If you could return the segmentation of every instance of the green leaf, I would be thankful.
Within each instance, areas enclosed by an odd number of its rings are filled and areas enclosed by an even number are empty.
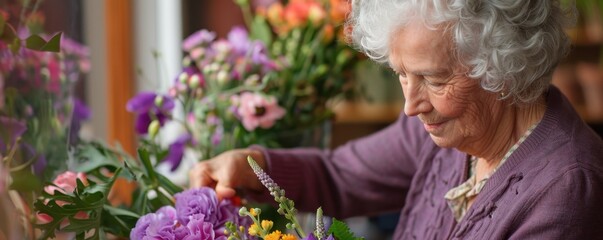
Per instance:
[[[16,37],[15,37],[13,38],[12,39],[12,43],[9,44],[9,49],[11,49],[12,53],[15,54],[18,52],[21,47],[22,44],[20,39]]]
[[[42,51],[55,52],[60,52],[60,42],[62,34],[60,31],[59,33],[55,34],[49,41],[45,41],[41,36],[35,34],[28,37],[25,41],[26,44],[25,47],[34,50]]]
[[[56,190],[52,195],[42,191],[43,198],[38,199],[34,204],[36,210],[40,213],[45,214],[51,217],[52,221],[42,224],[34,224],[35,228],[40,228],[42,232],[39,239],[43,239],[54,238],[56,230],[76,233],[78,239],[83,239],[87,231],[93,230],[95,234],[87,239],[100,239],[101,220],[103,207],[107,202],[107,198],[108,193],[122,169],[118,168],[108,182],[99,184],[89,180],[89,185],[86,187],[80,179],[76,179],[76,188],[73,193],[62,193]],[[84,219],[75,218],[76,214],[82,211],[88,213],[88,218]],[[60,228],[61,224],[68,219],[68,223],[64,228]],[[56,202],[61,200],[61,206]]]
[[[19,171],[12,173],[11,178],[12,176],[12,182],[10,186],[10,189],[12,189],[16,190],[20,192],[39,191],[42,187],[41,183],[38,179],[29,169],[24,169],[26,170]]]
[[[78,149],[77,156],[79,158],[82,160],[83,164],[76,167],[76,171],[85,172],[87,173],[100,168],[105,167],[109,167],[118,168],[122,166],[122,164],[116,157],[112,156],[108,156],[108,154],[102,150],[92,145],[85,144]]]
[[[36,50],[40,50],[44,47],[43,46],[47,44],[46,40],[45,40],[41,37],[38,35],[31,35],[25,40],[26,42],[26,47],[30,49]]]
[[[354,236],[354,234],[345,223],[334,218],[328,231],[329,236],[331,233],[336,239],[341,240],[362,240],[365,238],[359,238]]]
[[[164,188],[169,194],[173,195],[175,194],[183,191],[183,189],[170,181],[169,179],[164,176],[160,174],[157,174],[158,179],[160,183],[160,186]]]
[[[265,18],[260,16],[256,16],[253,21],[250,28],[250,36],[252,39],[256,39],[261,41],[268,46],[269,46],[272,41],[272,32]]]
[[[154,169],[150,159],[150,155],[147,149],[143,148],[139,148],[138,150],[138,154],[140,159],[143,164],[146,173],[152,182],[156,183],[157,181],[157,175]]]
[[[60,45],[62,33],[61,31],[53,36],[41,50],[43,51],[54,52],[60,52],[61,48],[60,49]]]
[[[102,221],[105,231],[121,237],[129,238],[130,230],[135,227],[137,221],[140,217],[139,215],[130,211],[124,209],[118,208],[113,207],[106,204],[103,209],[102,217]]]

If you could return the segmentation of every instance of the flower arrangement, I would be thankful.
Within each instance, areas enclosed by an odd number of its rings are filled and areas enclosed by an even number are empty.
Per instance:
[[[215,191],[211,188],[190,189],[175,195],[175,208],[171,206],[167,206],[160,208],[157,212],[148,214],[141,217],[136,224],[130,235],[130,239],[146,239],[144,238],[161,239],[226,239],[225,232],[227,222],[241,226],[249,226],[248,219],[239,217],[237,208],[231,200],[218,201]]]
[[[59,33],[50,37],[42,31],[43,15],[35,11],[29,15],[23,27],[19,27],[15,30],[10,23],[11,19],[7,12],[0,12],[0,27],[3,31],[0,43],[0,121],[5,127],[1,129],[0,156],[6,158],[3,162],[11,172],[23,174],[33,165],[33,173],[43,176],[42,180],[48,180],[58,171],[65,168],[66,151],[68,143],[76,142],[80,122],[90,117],[90,112],[81,101],[73,98],[72,90],[77,81],[90,70],[89,54],[86,47]],[[16,169],[24,169],[24,171],[13,171]]]
[[[273,231],[273,222],[260,219],[260,209],[238,210],[236,200],[217,200],[213,189],[184,190],[156,170],[157,163],[164,162],[171,164],[172,170],[178,167],[186,149],[195,149],[206,159],[229,149],[257,144],[273,147],[291,147],[283,140],[283,133],[292,134],[315,127],[333,117],[328,104],[351,88],[348,69],[356,61],[352,50],[335,36],[343,31],[342,19],[348,9],[342,1],[321,2],[310,0],[295,0],[286,4],[278,3],[252,11],[247,1],[237,1],[246,14],[249,32],[241,27],[235,27],[225,39],[217,39],[214,33],[202,29],[182,42],[185,54],[183,71],[175,79],[172,87],[167,93],[145,92],[134,97],[126,107],[137,115],[136,131],[145,136],[135,158],[118,149],[94,142],[77,142],[73,120],[91,116],[87,109],[79,110],[79,102],[72,102],[71,89],[76,80],[90,69],[86,48],[59,34],[49,37],[33,24],[27,28],[15,27],[21,24],[7,24],[8,14],[0,13],[0,121],[3,126],[0,132],[0,207],[8,194],[19,218],[16,238],[31,239],[63,238],[104,239],[110,236],[127,238],[222,239],[240,238],[289,239],[294,236]],[[137,184],[134,192],[131,206],[113,206],[110,201],[112,188],[119,178]],[[159,143],[158,132],[171,122],[184,126],[185,132],[165,149]],[[284,198],[284,191],[275,192],[292,229],[298,228],[292,201]],[[317,234],[298,235],[307,239],[347,238],[334,232],[327,232],[320,221]],[[31,24],[41,19],[30,13]],[[329,229],[337,229],[340,222],[335,221]],[[0,234],[8,233],[0,223]]]
[[[286,227],[294,231],[300,239],[309,240],[358,240],[363,238],[355,237],[345,223],[334,219],[331,225],[327,228],[324,223],[322,209],[318,209],[316,215],[316,230],[311,233],[306,234],[297,220],[297,211],[294,206],[294,202],[285,196],[285,191],[278,186],[249,155],[248,160],[249,164],[260,181],[268,190],[278,204],[278,213],[284,216],[289,222]],[[283,233],[279,230],[272,231],[273,222],[269,220],[262,220],[260,215],[262,211],[258,208],[252,208],[248,210],[245,206],[239,210],[239,215],[250,217],[254,222],[247,228],[240,226],[233,222],[227,224],[227,232],[229,235],[229,239],[250,239],[248,235],[262,239],[271,240],[296,240],[298,238],[292,234]]]
[[[357,59],[352,50],[338,35],[342,35],[344,16],[350,10],[347,1],[332,1],[296,0],[283,5],[279,1],[252,11],[248,1],[237,1],[246,16],[249,31],[241,27],[234,27],[225,39],[217,39],[215,33],[202,29],[184,40],[182,47],[185,53],[182,70],[167,93],[143,92],[134,97],[128,104],[128,110],[137,114],[136,127],[137,132],[148,137],[143,143],[149,148],[161,148],[155,135],[171,123],[181,124],[186,131],[167,147],[168,154],[157,162],[168,162],[173,170],[178,167],[186,149],[191,149],[197,152],[201,159],[208,159],[226,150],[258,144],[270,147],[293,147],[303,145],[301,135],[309,130],[318,128],[334,116],[330,108],[332,101],[352,90],[353,82],[350,70]]]

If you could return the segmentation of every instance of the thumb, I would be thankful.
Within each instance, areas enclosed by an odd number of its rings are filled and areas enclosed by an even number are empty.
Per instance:
[[[236,194],[235,188],[234,190],[231,186],[231,185],[223,181],[219,181],[217,184],[215,189],[217,197],[221,202],[221,200],[226,198],[226,199],[234,197]]]

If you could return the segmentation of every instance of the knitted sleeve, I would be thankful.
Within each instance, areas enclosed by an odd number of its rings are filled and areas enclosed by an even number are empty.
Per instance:
[[[360,215],[368,215],[388,211],[401,209],[419,161],[426,148],[433,148],[434,144],[425,131],[419,120],[415,118],[408,118],[402,115],[397,121],[383,130],[367,137],[352,141],[332,151],[305,148],[307,149],[274,150],[262,149],[268,164],[268,173],[286,192],[287,196],[296,201],[296,205],[300,210],[313,211],[318,207],[322,206],[326,214],[339,218]]]

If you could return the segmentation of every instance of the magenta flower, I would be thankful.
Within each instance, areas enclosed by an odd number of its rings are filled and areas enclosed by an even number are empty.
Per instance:
[[[286,113],[284,109],[278,105],[275,97],[271,96],[266,96],[256,93],[246,92],[241,94],[239,100],[239,106],[237,112],[241,119],[243,125],[248,131],[252,131],[259,127],[266,129],[272,127],[276,121],[282,118]]]
[[[160,123],[160,127],[164,125],[171,111],[175,105],[174,100],[170,97],[166,95],[161,95],[151,92],[143,92],[128,101],[126,108],[129,112],[133,112],[138,114],[135,126],[137,133],[142,134],[147,134],[150,123],[156,118]]]

